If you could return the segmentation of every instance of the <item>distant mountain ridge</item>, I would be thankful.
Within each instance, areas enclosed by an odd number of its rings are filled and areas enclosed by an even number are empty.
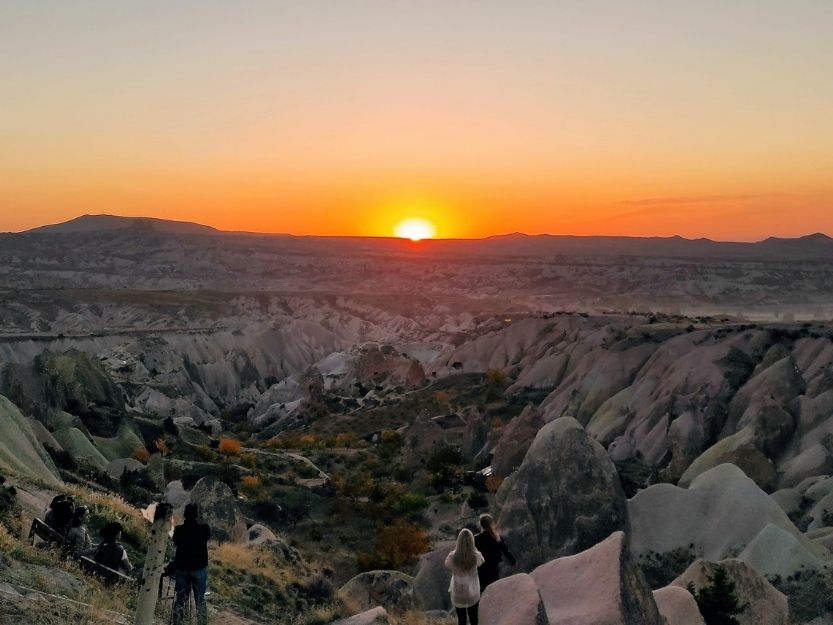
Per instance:
[[[794,238],[771,237],[757,242],[723,242],[705,238],[689,239],[677,235],[668,237],[590,236],[541,234],[533,235],[516,232],[479,239],[442,239],[421,241],[417,250],[410,246],[409,253],[461,255],[532,256],[627,256],[786,260],[833,260],[833,238],[823,233],[816,233]],[[176,235],[208,235],[216,237],[282,237],[287,245],[315,251],[316,244],[345,251],[361,248],[366,252],[370,246],[377,252],[398,252],[411,243],[394,238],[372,237],[295,236],[283,234],[225,231],[197,223],[146,217],[127,217],[103,214],[99,215],[83,215],[66,222],[38,227],[19,234],[67,234],[132,231],[136,233],[149,232]]]
[[[223,232],[210,226],[189,222],[147,217],[132,217],[103,214],[94,215],[86,214],[62,223],[41,226],[25,231],[25,233],[50,234],[58,234],[104,232],[132,229],[146,230],[172,234],[219,234]]]

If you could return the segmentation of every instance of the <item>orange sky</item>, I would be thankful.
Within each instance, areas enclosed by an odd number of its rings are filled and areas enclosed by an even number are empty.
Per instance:
[[[226,229],[307,234],[390,235],[399,219],[419,216],[435,222],[440,237],[481,237],[505,232],[700,236],[744,240],[833,230],[833,2],[810,0],[799,4],[745,0],[683,4],[653,1],[577,3],[390,2],[252,3],[244,10],[234,3],[150,2],[140,7],[21,2],[5,2],[0,9],[0,230],[20,230],[89,213],[140,215],[200,222]]]

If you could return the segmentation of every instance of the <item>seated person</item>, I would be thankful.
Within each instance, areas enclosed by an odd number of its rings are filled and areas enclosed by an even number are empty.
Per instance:
[[[125,549],[119,541],[121,537],[122,527],[120,523],[116,522],[109,522],[102,529],[100,533],[103,542],[94,550],[93,558],[96,562],[111,569],[124,573],[130,573],[133,569]]]
[[[56,509],[60,503],[66,499],[65,495],[58,495],[53,498],[44,516],[44,522],[51,527],[54,528],[56,524]]]
[[[58,495],[53,499],[47,512],[44,518],[44,522],[61,535],[66,535],[70,528],[74,512],[74,503],[72,499],[63,495]]]
[[[89,509],[85,506],[79,506],[75,510],[71,526],[64,544],[64,554],[76,558],[81,556],[93,554],[92,543],[86,523],[89,516]]]

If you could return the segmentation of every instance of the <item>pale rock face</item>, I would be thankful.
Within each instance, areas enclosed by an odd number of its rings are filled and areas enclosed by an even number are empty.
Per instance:
[[[550,625],[664,625],[664,619],[660,614],[651,592],[638,569],[631,560],[624,533],[615,532],[597,545],[583,552],[551,561],[535,569],[530,576],[537,586]]]
[[[213,539],[223,542],[230,542],[241,543],[246,541],[246,526],[243,518],[231,489],[225,484],[209,476],[201,479],[196,483],[190,493],[189,503],[194,503],[199,506],[201,517],[210,527]]]
[[[713,560],[720,560],[745,548],[769,525],[780,528],[792,536],[809,552],[819,557],[824,556],[824,551],[803,535],[793,524],[782,509],[737,467],[725,463],[708,471],[695,478],[688,490],[668,484],[657,484],[640,492],[628,502],[632,530],[631,542],[635,555],[642,556],[651,553],[664,553],[678,549],[691,549],[695,556]]]
[[[833,473],[833,434],[827,433],[820,442],[809,446],[796,455],[782,463],[778,468],[781,475],[780,484],[782,488],[795,486],[807,478]]]
[[[412,608],[414,603],[413,586],[414,578],[398,571],[377,570],[362,573],[354,577],[338,590],[338,596],[349,607],[356,610],[366,610],[379,605],[392,612],[403,612]]]
[[[168,483],[166,486],[163,500],[173,506],[175,518],[179,519],[183,518],[184,507],[189,503],[190,497],[189,492],[183,488],[182,480],[176,480]]]
[[[58,471],[51,459],[38,440],[30,425],[30,420],[23,416],[17,406],[4,396],[0,395],[0,468],[8,468],[31,478],[42,480],[49,484],[61,484]]]
[[[133,458],[124,458],[111,461],[106,467],[106,471],[112,478],[117,480],[121,478],[122,474],[126,471],[140,471],[145,469],[145,465]]]
[[[528,356],[533,354],[536,361],[542,356],[542,346],[550,336],[552,322],[545,319],[530,319],[521,320],[497,331],[493,331],[466,342],[451,352],[440,355],[441,363],[434,363],[433,368],[442,372],[446,369],[452,370],[453,363],[461,363],[463,372],[484,372],[490,369],[503,370]],[[541,380],[536,377],[524,380],[530,386],[539,385]],[[544,378],[552,374],[541,372]]]
[[[260,524],[255,524],[248,528],[246,532],[246,546],[255,548],[271,550],[281,555],[288,563],[296,563],[301,561],[301,554],[281,537],[278,536],[265,526]]]
[[[60,444],[41,422],[35,419],[29,418],[27,421],[33,433],[38,441],[45,447],[50,447],[57,451],[62,451],[62,448]]]
[[[678,481],[678,485],[682,487],[688,487],[697,476],[721,464],[733,464],[743,470],[761,489],[769,491],[774,487],[777,479],[775,468],[771,460],[755,446],[755,434],[752,426],[747,426],[738,432],[724,438],[705,451],[691,464]]]
[[[414,594],[416,605],[423,610],[442,610],[449,611],[452,607],[448,590],[451,575],[444,565],[446,557],[454,547],[454,541],[445,541],[436,545],[434,550],[421,556],[414,581]]]
[[[708,576],[713,575],[717,566],[723,567],[726,571],[728,579],[735,583],[737,595],[741,603],[749,603],[748,607],[737,617],[740,625],[790,625],[789,611],[787,598],[770,584],[766,579],[745,563],[732,559],[715,562],[698,560],[691,564],[685,572],[673,581],[671,585],[685,588],[691,583],[698,590],[708,583]]]
[[[768,578],[778,576],[785,579],[798,572],[819,571],[831,567],[833,563],[814,554],[793,534],[775,525],[767,525],[747,546],[737,558]],[[825,554],[830,559],[830,554]]]
[[[811,520],[808,526],[808,530],[814,530],[829,526],[833,517],[833,492],[820,499],[811,509],[808,514]]]
[[[547,625],[548,621],[545,608],[534,579],[526,573],[520,573],[499,580],[489,585],[483,593],[480,602],[480,622],[484,625]]]
[[[706,625],[693,596],[684,588],[676,586],[669,586],[652,592],[661,615],[666,619],[668,625]]]
[[[387,622],[387,617],[388,615],[384,607],[379,606],[347,618],[335,621],[330,625],[375,625],[380,622]]]
[[[591,438],[576,420],[565,417],[549,423],[538,432],[519,469],[501,487],[497,497],[502,505],[498,525],[501,527],[518,560],[516,570],[527,570],[555,557],[575,554],[594,545],[615,531],[626,528],[628,524],[626,501],[621,488],[616,470],[603,447]]]
[[[108,461],[80,429],[72,427],[68,427],[55,430],[54,435],[61,445],[73,458],[82,459],[101,470],[105,470],[108,463]]]
[[[247,533],[247,545],[258,547],[278,543],[280,539],[266,526],[259,524],[255,524],[248,528]]]
[[[597,349],[588,352],[571,370],[558,387],[541,405],[545,420],[550,421],[565,415],[575,417],[581,424],[587,424],[607,400],[630,385],[634,377],[658,347],[652,343],[647,343],[622,351],[612,351]]]

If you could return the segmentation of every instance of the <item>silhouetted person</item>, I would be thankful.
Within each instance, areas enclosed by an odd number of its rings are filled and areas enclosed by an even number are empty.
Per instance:
[[[94,551],[93,557],[96,562],[111,569],[124,573],[129,573],[133,570],[133,566],[130,562],[126,550],[119,541],[121,537],[122,527],[120,523],[116,522],[109,522],[104,526],[100,532],[102,538],[102,542]]]
[[[60,503],[66,499],[66,495],[56,495],[52,500],[45,514],[43,519],[46,524],[54,529],[56,524],[56,509]]]
[[[53,499],[43,521],[61,535],[65,537],[70,528],[74,512],[74,503],[72,499],[60,494]]]
[[[445,561],[445,565],[452,573],[449,589],[453,606],[454,605],[459,625],[466,625],[468,619],[472,625],[478,625],[478,606],[480,598],[480,587],[477,570],[484,562],[483,555],[475,548],[474,537],[471,531],[464,528],[459,534],[456,543],[455,549],[450,552]]]
[[[207,544],[210,538],[210,529],[208,525],[198,522],[199,510],[196,504],[187,504],[184,513],[184,523],[175,528],[173,536],[176,552],[173,563],[175,582],[174,625],[181,625],[189,595],[193,592],[197,613],[198,625],[207,625],[207,609],[205,599],[207,583],[208,551]]]
[[[488,585],[498,580],[500,576],[499,569],[504,556],[511,566],[515,564],[515,559],[495,527],[494,519],[488,514],[483,514],[478,518],[481,530],[474,538],[476,549],[484,556],[484,563],[478,569],[481,594]]]
[[[80,506],[75,509],[72,521],[64,545],[64,556],[77,557],[90,554],[92,546],[92,541],[86,524],[89,516],[89,509],[85,506]]]

